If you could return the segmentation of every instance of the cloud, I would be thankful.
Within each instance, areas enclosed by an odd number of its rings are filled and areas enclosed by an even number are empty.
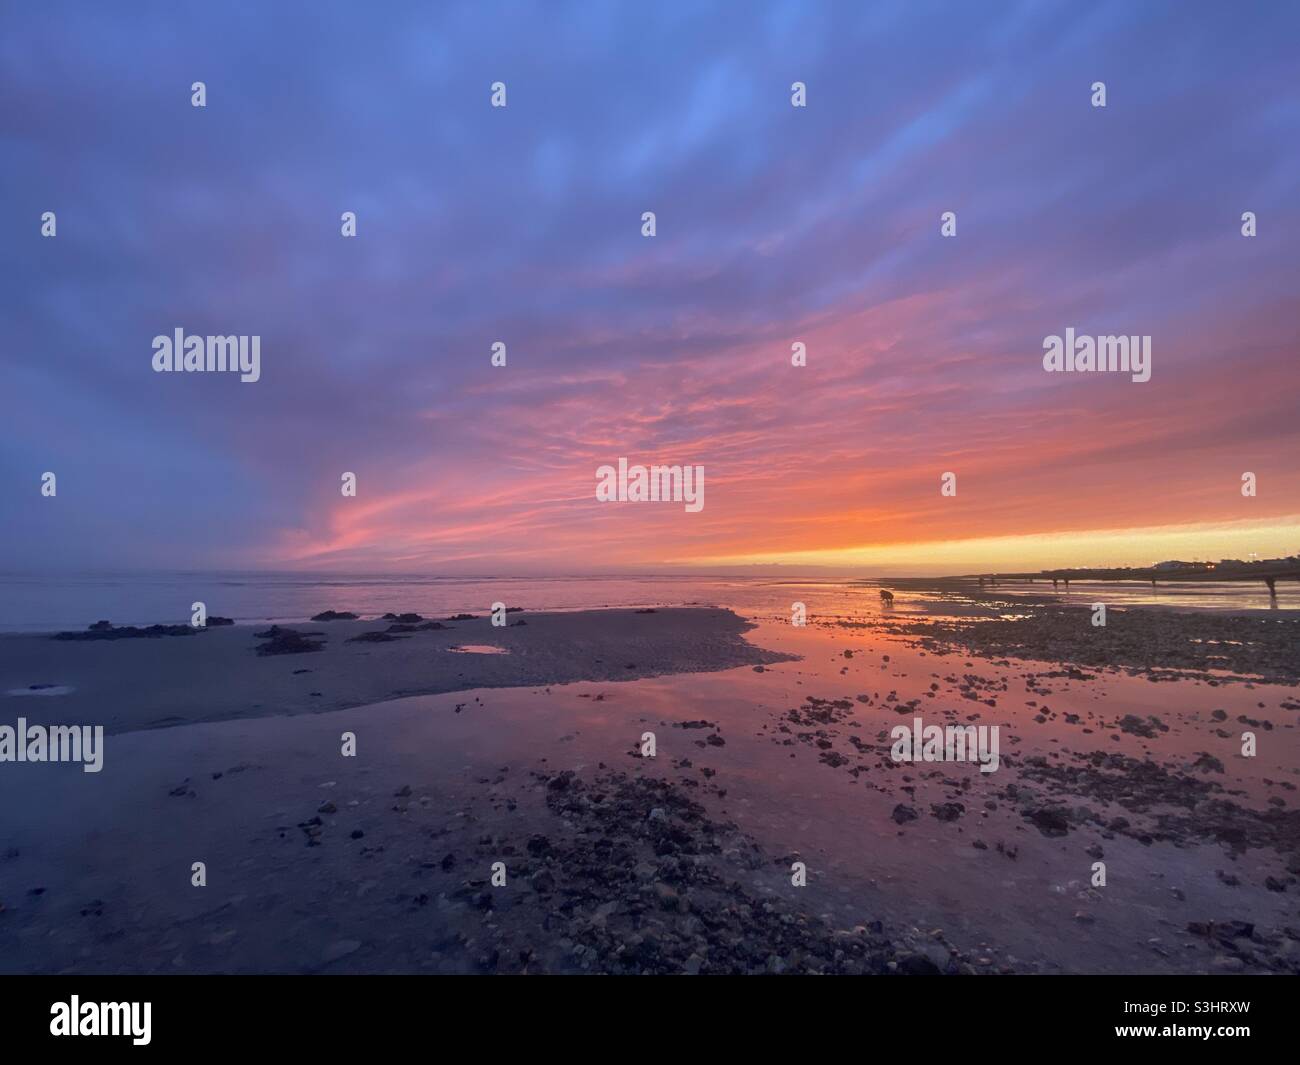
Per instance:
[[[732,5],[391,5],[384,19],[362,19],[347,5],[238,10],[167,4],[112,14],[55,3],[11,11],[1,49],[0,312],[6,431],[0,435],[0,550],[17,565],[445,567],[643,565],[683,559],[744,557],[1283,516],[1294,511],[1295,263],[1300,116],[1287,49],[1300,17],[1283,7],[1240,20],[1214,5],[1027,5],[990,10],[908,4]],[[1151,383],[1042,374],[1041,338],[1069,327],[1154,336]],[[263,377],[257,384],[149,372],[150,338],[175,329],[262,335]],[[596,504],[594,469],[619,457],[706,466],[706,510]],[[45,468],[60,472],[59,511],[35,494]],[[1249,516],[1234,484],[1246,468],[1262,478]],[[1089,84],[1108,80],[1110,107],[1087,107]],[[938,474],[959,472],[957,500],[938,497]],[[509,107],[488,107],[491,81],[508,82]],[[941,211],[958,211],[959,237],[938,236]],[[809,108],[789,107],[791,81],[809,84]],[[1237,234],[1244,209],[1259,213],[1260,237]],[[58,211],[59,237],[38,236],[43,210]],[[339,237],[341,211],[358,212],[358,238]],[[191,81],[208,83],[209,107],[189,107]],[[358,499],[338,495],[343,471],[359,474]],[[640,237],[641,211],[656,211],[660,236]],[[809,366],[789,366],[792,341],[808,344]],[[496,340],[509,346],[506,369],[487,362]]]

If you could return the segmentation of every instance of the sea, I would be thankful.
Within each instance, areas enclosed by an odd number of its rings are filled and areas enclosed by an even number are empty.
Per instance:
[[[959,614],[972,605],[957,587],[915,588],[886,579],[767,576],[660,575],[511,577],[294,573],[264,571],[46,574],[0,573],[0,633],[80,629],[100,620],[136,625],[188,623],[194,602],[204,602],[207,614],[229,617],[239,623],[298,622],[324,610],[348,610],[366,617],[389,612],[416,612],[433,618],[459,613],[485,614],[495,602],[532,611],[565,611],[609,607],[722,606],[746,616],[789,616],[794,603],[803,602],[808,612],[849,616],[879,609],[879,588],[895,590],[895,613]],[[1072,582],[1068,593],[1044,583],[1003,585],[995,591],[1015,599],[1056,599],[1070,604],[1232,611],[1300,610],[1300,582],[1280,585],[1272,601],[1262,583],[1131,584]]]

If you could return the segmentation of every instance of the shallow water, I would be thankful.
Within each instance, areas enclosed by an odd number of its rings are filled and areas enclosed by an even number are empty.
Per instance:
[[[1084,826],[1058,838],[1044,836],[1003,793],[1021,775],[1007,763],[1035,755],[1066,762],[1070,752],[1094,750],[1152,759],[1187,771],[1200,752],[1214,752],[1227,769],[1217,780],[1243,805],[1262,809],[1271,797],[1292,806],[1300,754],[1294,712],[1278,708],[1294,688],[1185,682],[1154,684],[1142,677],[1104,673],[1087,680],[1041,677],[1056,665],[1023,663],[1000,666],[958,655],[934,656],[880,633],[765,621],[748,637],[760,646],[799,653],[803,660],[762,667],[611,683],[491,690],[401,700],[437,716],[475,697],[457,726],[474,729],[472,744],[458,743],[453,759],[467,776],[509,763],[527,769],[526,750],[553,770],[607,765],[649,771],[688,783],[713,815],[734,821],[787,867],[793,855],[809,864],[808,904],[843,928],[883,918],[890,925],[942,930],[950,941],[1024,971],[1176,971],[1212,967],[1210,954],[1185,929],[1189,921],[1241,919],[1276,928],[1295,920],[1291,898],[1262,888],[1263,876],[1282,871],[1277,853],[1253,849],[1236,859],[1218,845],[1191,840],[1145,844]],[[909,699],[922,699],[918,712],[929,724],[971,719],[1000,728],[1003,767],[985,774],[973,762],[884,766],[888,745],[863,758],[847,736],[874,747],[887,730],[913,719],[894,708]],[[849,701],[851,710],[834,729],[833,749],[851,762],[836,768],[820,760],[822,749],[777,731],[785,715],[811,698]],[[1238,741],[1218,738],[1211,713],[1218,708],[1277,721],[1255,758],[1233,757]],[[1113,724],[1127,714],[1158,717],[1170,729],[1149,740],[1117,731]],[[642,768],[632,753],[646,730],[656,734],[657,760]],[[1103,847],[1108,883],[1092,890],[1093,846]],[[954,822],[936,820],[931,806],[960,800],[966,811]],[[975,692],[996,706],[960,696],[953,682],[976,677]],[[1074,799],[1110,817],[1134,814],[1084,796]],[[673,727],[702,720],[716,725],[724,746],[704,742],[712,730]],[[912,806],[920,817],[900,826],[890,815],[899,802]],[[1228,887],[1215,870],[1231,871],[1242,884]]]
[[[188,623],[193,602],[205,602],[208,613],[249,623],[300,622],[325,609],[351,610],[371,617],[387,612],[415,611],[436,618],[463,612],[485,614],[495,601],[532,610],[576,610],[609,606],[648,607],[699,604],[731,607],[742,613],[780,614],[789,618],[793,602],[804,602],[810,612],[849,614],[880,610],[878,588],[848,579],[665,577],[448,578],[420,576],[321,576],[297,574],[163,573],[158,574],[39,577],[0,573],[0,632],[79,629],[103,618],[118,624]],[[1300,609],[1300,584],[1281,586],[1276,600],[1271,604],[1261,585],[1245,584],[1166,586],[1072,584],[1068,597],[1062,589],[1058,595],[1067,602],[1173,606],[1182,609]],[[897,590],[895,614],[924,613],[940,608],[949,613],[981,612],[987,608],[933,591]],[[1010,596],[1051,597],[1051,584],[1011,584],[996,590]]]
[[[359,894],[374,879],[410,879],[403,865],[319,865],[319,879],[302,880],[301,856],[320,854],[248,834],[302,821],[316,806],[296,793],[338,788],[338,807],[367,811],[366,840],[383,839],[399,863],[426,843],[408,827],[385,837],[395,785],[405,780],[432,791],[430,817],[465,824],[465,836],[522,839],[548,828],[548,810],[518,784],[535,771],[615,769],[664,777],[760,843],[771,859],[763,885],[844,928],[881,919],[890,935],[933,932],[996,967],[1049,972],[1215,971],[1225,959],[1186,929],[1189,922],[1243,920],[1271,930],[1295,924],[1295,890],[1267,890],[1265,877],[1287,878],[1281,856],[1264,846],[1238,853],[1185,835],[1148,843],[1086,823],[1049,837],[1026,818],[1010,787],[1033,789],[1044,799],[1149,823],[1157,815],[1024,781],[1028,758],[1066,767],[1079,752],[1122,753],[1223,785],[1222,797],[1255,810],[1294,810],[1300,752],[1294,686],[1151,680],[1093,669],[1072,677],[1054,663],[992,662],[960,653],[941,655],[914,648],[906,637],[836,623],[928,614],[971,617],[1013,615],[1017,607],[901,592],[894,608],[883,608],[873,590],[810,582],[752,583],[731,592],[750,599],[754,645],[801,655],[798,661],[629,681],[457,691],[296,718],[265,718],[126,734],[117,742],[149,756],[135,763],[158,780],[70,773],[59,778],[59,801],[78,809],[76,840],[94,837],[98,849],[70,858],[33,829],[19,841],[31,884],[75,874],[77,892],[137,907],[141,937],[159,939],[154,905],[170,905],[169,950],[215,968],[281,968],[318,957],[319,944],[305,952],[300,937],[336,938],[369,910],[338,908],[340,881]],[[915,716],[931,724],[972,723],[999,727],[1002,765],[991,774],[972,763],[892,764],[888,731]],[[165,870],[187,867],[198,831],[215,867],[240,868],[241,915],[195,913],[181,877],[172,895],[142,898],[140,883],[169,883]],[[111,847],[144,834],[158,855],[159,874],[124,884]],[[343,729],[356,731],[367,757],[352,768],[331,759]],[[789,722],[814,699],[838,702],[834,723],[808,726]],[[1145,739],[1114,727],[1124,716],[1157,717],[1167,729]],[[1261,722],[1257,757],[1240,757],[1240,715]],[[283,944],[273,938],[287,908],[304,927]],[[383,916],[345,935],[369,941],[393,923]],[[808,888],[791,889],[788,870],[796,858],[808,865]],[[1105,888],[1090,887],[1097,846],[1108,869]],[[792,601],[805,602],[811,620],[805,628],[788,623]],[[655,760],[635,757],[646,731],[656,734]],[[961,802],[961,816],[941,821],[934,806]],[[421,609],[406,595],[373,611]],[[1221,774],[1192,767],[1207,753],[1223,764]],[[200,798],[173,797],[179,780],[193,782]],[[899,825],[892,815],[899,804],[914,808],[917,818]],[[188,943],[190,921],[200,921],[206,942]],[[35,919],[26,928],[38,944],[49,928]],[[271,797],[255,798],[251,783],[260,774]],[[335,598],[303,609],[361,606]],[[486,607],[459,601],[428,614]],[[105,798],[105,786],[120,788],[117,804]],[[222,951],[241,943],[235,965]],[[385,954],[382,967],[407,963]]]

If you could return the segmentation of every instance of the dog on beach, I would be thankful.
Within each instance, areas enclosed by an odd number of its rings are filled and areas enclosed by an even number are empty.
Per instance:
[[[883,603],[892,605],[894,598],[893,593],[885,589],[881,589],[879,594]]]

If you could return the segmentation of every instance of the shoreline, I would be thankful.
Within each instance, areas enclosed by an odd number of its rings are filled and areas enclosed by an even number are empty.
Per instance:
[[[272,641],[257,637],[258,626],[222,625],[189,634],[151,638],[60,640],[53,634],[0,634],[0,700],[26,690],[36,697],[46,684],[67,691],[52,699],[27,698],[23,704],[104,725],[107,734],[235,718],[329,712],[405,697],[475,689],[637,679],[665,674],[772,664],[783,656],[757,648],[743,638],[754,626],[732,611],[712,608],[618,609],[555,613],[511,613],[508,627],[494,627],[487,616],[436,621],[438,628],[419,630],[383,619],[322,621],[291,628],[303,642],[279,641],[277,654],[259,654]],[[506,653],[456,653],[461,644],[501,647]]]
[[[298,627],[299,637],[234,624],[191,635],[79,639],[0,635],[0,664],[71,692],[10,700],[9,712],[47,721],[93,720],[106,705],[114,716],[101,773],[61,764],[1,765],[0,970],[15,972],[859,972],[863,973],[1300,972],[1300,938],[1291,915],[1300,880],[1296,684],[1207,680],[1159,655],[1222,621],[1203,614],[1115,611],[1110,636],[1154,654],[1152,669],[1065,665],[1096,636],[1085,609],[1041,606],[1007,620],[986,603],[974,616],[936,617],[866,602],[856,615],[812,610],[805,628],[767,612],[656,608],[513,614],[504,629],[483,618],[316,621]],[[890,729],[920,717],[931,724],[999,727],[1003,742],[996,772],[968,763],[893,761]],[[953,638],[966,628],[992,639],[1000,627],[1015,635],[1017,650],[1055,648],[1060,658],[1030,659],[977,650]],[[259,656],[258,647],[301,639],[322,649]],[[1240,757],[1243,728],[1258,735],[1259,757]],[[1109,866],[1111,886],[1089,884],[1097,860]],[[48,676],[35,676],[31,649],[47,655]],[[402,690],[422,680],[444,688],[428,695]],[[205,885],[190,882],[194,861],[205,863]],[[477,644],[509,653],[453,652]]]
[[[1085,590],[1103,596],[1107,590],[1147,594],[1142,582],[1131,582],[1136,587],[1126,587],[1124,582],[1099,582],[1077,581],[1073,592],[1059,590],[1027,591],[1023,582],[1013,586],[984,586],[940,579],[864,579],[850,584],[864,588],[889,588],[901,596],[913,593],[937,597],[936,608],[944,603],[1001,604],[1031,606],[1078,606]],[[1300,617],[1300,599],[1281,606],[1261,594],[1259,604],[1231,605],[1184,602],[1149,602],[1117,600],[1113,604],[1116,609],[1145,610],[1195,614],[1204,613],[1268,617]],[[1180,587],[1171,584],[1163,587],[1174,598],[1181,594],[1190,598],[1204,595],[1204,587],[1194,583]]]
[[[1120,607],[1107,608],[1102,625],[1094,624],[1095,609],[1081,604],[1021,604],[1016,608],[1030,613],[1012,617],[903,620],[880,622],[895,633],[914,637],[929,649],[958,648],[987,659],[1009,658],[1097,669],[1121,670],[1152,679],[1194,678],[1216,683],[1236,681],[1281,684],[1300,684],[1300,612],[1255,614]]]

